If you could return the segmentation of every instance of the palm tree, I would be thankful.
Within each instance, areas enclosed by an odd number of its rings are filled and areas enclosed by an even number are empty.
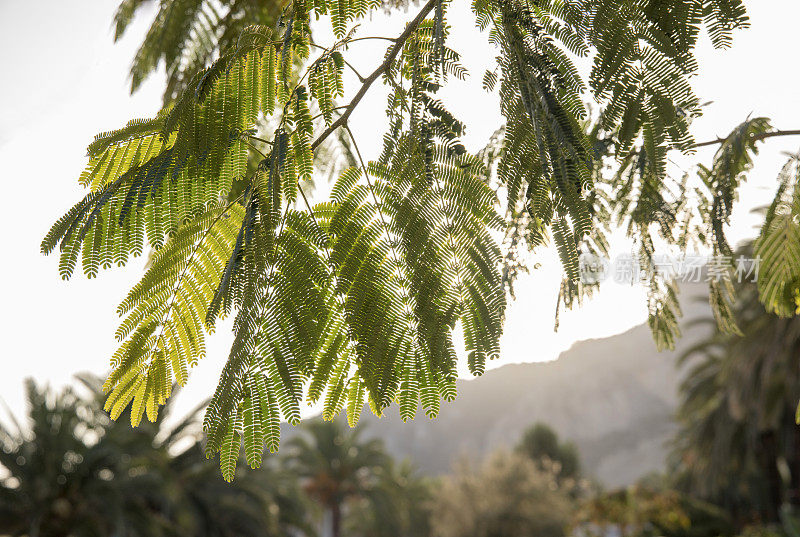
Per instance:
[[[685,472],[686,486],[734,511],[742,519],[753,518],[747,510],[755,510],[757,516],[771,522],[779,522],[779,511],[782,505],[800,506],[800,429],[795,424],[795,415],[800,394],[800,370],[797,357],[800,350],[800,318],[780,318],[765,312],[758,300],[757,291],[752,283],[739,286],[734,312],[742,336],[724,334],[718,331],[686,352],[680,363],[690,363],[691,367],[681,387],[681,403],[678,415],[680,427],[675,443],[675,465]],[[782,476],[781,467],[788,469],[786,480]]]
[[[362,440],[360,428],[347,429],[340,420],[328,421],[316,420],[303,425],[303,433],[289,441],[288,458],[290,466],[304,481],[304,488],[309,497],[319,505],[330,522],[327,526],[332,537],[340,537],[343,515],[347,503],[355,499],[368,497],[380,489],[381,475],[387,466],[389,459],[380,442],[375,440]]]
[[[137,428],[111,421],[102,409],[99,381],[92,377],[81,377],[81,381],[88,390],[88,396],[80,396],[70,387],[58,394],[27,381],[29,428],[15,422],[14,430],[0,425],[0,464],[8,473],[0,482],[0,534],[36,536],[170,536],[174,535],[206,537],[285,535],[307,530],[302,495],[289,475],[270,466],[259,470],[241,470],[234,485],[224,483],[215,468],[207,463],[196,432],[198,408],[169,429],[164,424],[169,415],[170,404],[156,423],[143,423]]]
[[[258,469],[247,469],[246,464],[239,464],[235,482],[231,485],[225,482],[214,465],[209,465],[201,442],[199,414],[208,402],[203,402],[169,429],[164,424],[169,422],[172,408],[169,401],[159,414],[159,418],[155,423],[143,422],[134,429],[127,425],[128,411],[121,416],[117,427],[103,411],[100,417],[108,431],[108,441],[128,460],[137,466],[135,472],[149,475],[154,489],[159,491],[157,498],[151,499],[159,516],[163,516],[169,521],[171,533],[201,537],[283,536],[299,532],[312,533],[306,523],[306,504],[294,476],[278,468],[274,460]],[[98,379],[91,378],[90,388],[99,406],[104,398]]]
[[[377,487],[368,490],[363,498],[352,503],[350,516],[346,520],[346,535],[354,537],[425,537],[431,534],[430,524],[434,484],[431,480],[420,476],[414,466],[408,460],[397,464],[391,460],[386,466],[378,470],[378,480]]]
[[[0,484],[0,533],[36,537],[40,535],[162,535],[159,520],[145,516],[146,511],[137,509],[154,499],[146,475],[136,475],[120,471],[125,462],[118,450],[103,440],[105,431],[95,419],[95,407],[68,388],[59,394],[37,387],[30,379],[26,384],[30,427],[24,427],[14,420],[15,430],[1,425],[2,447],[0,463],[7,473]],[[123,496],[132,501],[121,501]]]
[[[167,484],[171,491],[171,508],[181,527],[189,529],[189,534],[199,537],[208,537],[313,535],[313,531],[306,522],[307,505],[294,475],[278,468],[276,464],[267,464],[258,469],[249,469],[242,460],[234,482],[228,483],[221,479],[218,469],[208,463],[200,443],[195,443],[188,449],[171,460],[167,473],[170,477]]]

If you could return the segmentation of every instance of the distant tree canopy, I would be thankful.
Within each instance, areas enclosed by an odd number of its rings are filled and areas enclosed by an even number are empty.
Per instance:
[[[548,425],[538,423],[526,430],[517,446],[517,451],[521,454],[526,456],[535,462],[549,461],[557,465],[556,472],[559,478],[577,478],[580,474],[580,463],[578,450],[573,444],[568,442],[564,443],[560,442],[557,434]]]
[[[396,3],[373,0],[163,0],[132,67],[132,88],[163,62],[168,74],[164,108],[154,116],[99,135],[88,147],[89,162],[78,182],[90,191],[56,222],[41,244],[44,253],[60,250],[60,275],[69,279],[79,263],[87,277],[153,249],[152,264],[120,305],[119,347],[111,361],[106,408],[115,419],[128,407],[133,426],[146,414],[153,421],[176,383],[182,386],[205,351],[204,336],[222,316],[234,315],[234,342],[205,418],[208,457],[220,452],[224,477],[232,478],[242,439],[248,465],[260,466],[263,448],[278,449],[280,419],[298,423],[301,403],[320,403],[328,420],[346,408],[350,422],[355,424],[365,403],[377,414],[396,401],[404,420],[413,418],[420,405],[431,418],[456,394],[456,328],[460,326],[469,370],[478,376],[498,353],[508,289],[519,271],[521,250],[553,242],[565,267],[558,305],[570,307],[594,288],[580,281],[578,251],[606,253],[608,228],[621,226],[634,239],[643,268],[653,268],[656,243],[684,251],[698,246],[722,257],[732,252],[723,232],[759,142],[797,131],[777,132],[765,118],[749,118],[724,139],[697,143],[690,122],[703,111],[688,79],[699,69],[693,52],[702,31],[718,49],[730,46],[734,31],[749,24],[742,0],[474,0],[474,22],[497,53],[496,65],[482,76],[482,85],[498,99],[505,124],[478,154],[470,154],[459,140],[467,126],[451,113],[441,88],[468,75],[449,39],[448,0],[428,0],[413,7],[409,22],[396,36],[370,36],[369,16],[377,9],[397,10]],[[792,156],[755,248],[763,260],[758,284],[763,304],[782,316],[795,313],[800,276],[800,165]],[[352,131],[348,120],[378,79],[389,89],[383,151],[372,163],[363,160],[357,139],[376,134]],[[680,312],[673,282],[645,269],[651,327],[660,348],[674,345]],[[712,163],[689,178],[668,175],[668,155],[711,144],[719,147]],[[711,281],[711,301],[720,325],[735,333],[731,286]],[[313,178],[331,165],[332,155],[341,157],[330,198],[312,204],[307,193]],[[383,60],[374,67],[353,66],[350,49],[385,46]],[[146,0],[124,0],[116,18],[118,37]],[[316,43],[311,33],[329,23],[335,37],[331,43]],[[591,58],[588,75],[575,67],[578,56]]]
[[[522,455],[499,452],[492,456],[476,470],[465,465],[457,469],[453,475],[444,479],[434,499],[432,510],[435,515],[432,519],[432,535],[436,537],[564,537],[571,514],[572,507],[567,494],[558,487],[555,474],[540,470],[534,462]]]

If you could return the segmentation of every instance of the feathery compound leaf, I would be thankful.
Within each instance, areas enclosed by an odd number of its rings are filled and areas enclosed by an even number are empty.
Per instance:
[[[204,419],[207,457],[219,453],[223,477],[233,479],[243,443],[247,465],[260,467],[264,448],[278,450],[281,419],[296,425],[303,402],[321,403],[326,420],[345,410],[354,425],[366,404],[378,416],[395,401],[403,420],[413,419],[419,407],[431,418],[456,395],[457,359],[453,333],[462,329],[468,369],[478,376],[498,354],[510,275],[525,268],[519,263],[501,272],[503,253],[494,236],[505,234],[506,260],[522,244],[538,246],[552,237],[567,275],[558,296],[568,307],[592,291],[580,281],[578,250],[608,251],[604,221],[621,223],[638,242],[640,262],[652,269],[655,243],[678,243],[687,233],[686,181],[674,186],[667,175],[667,152],[693,148],[688,121],[700,111],[687,79],[698,69],[692,53],[704,25],[716,46],[727,46],[733,30],[748,23],[740,0],[672,0],[665,2],[594,0],[480,0],[472,3],[478,24],[498,50],[497,66],[484,77],[486,89],[497,90],[505,123],[477,159],[461,143],[466,127],[451,111],[439,90],[453,77],[462,81],[468,74],[457,52],[449,48],[448,1],[428,0],[398,37],[390,39],[383,59],[345,106],[336,106],[345,93],[343,72],[357,22],[381,3],[376,0],[296,0],[289,2],[163,0],[131,69],[133,89],[163,61],[168,75],[164,109],[152,119],[131,121],[121,129],[100,134],[88,148],[89,161],[79,180],[90,191],[52,227],[40,246],[46,254],[59,247],[61,277],[69,278],[79,263],[87,277],[153,248],[152,264],[120,305],[119,348],[112,359],[106,408],[114,419],[130,408],[131,424],[154,418],[175,384],[185,384],[190,370],[205,353],[205,334],[221,315],[233,314],[234,341]],[[800,281],[800,240],[797,163],[789,165],[756,250],[764,257],[758,285],[769,308],[786,315],[795,309]],[[756,141],[772,130],[763,117],[746,122],[722,143],[711,168],[701,169],[702,239],[724,255],[730,250],[723,236],[739,184],[752,162]],[[379,160],[367,164],[347,123],[356,106],[377,79],[388,85],[387,116],[390,124]],[[674,284],[654,278],[647,282],[649,319],[659,347],[671,347],[678,336],[679,309]],[[329,200],[311,205],[304,189],[315,177],[315,163],[336,178]],[[735,329],[727,285],[712,286],[712,303],[719,322]],[[311,42],[311,16],[327,15],[337,41],[326,48]],[[119,38],[143,2],[124,0],[115,18]],[[598,120],[589,122],[583,100],[589,93],[604,107]],[[573,59],[591,53],[592,70],[585,82]],[[603,174],[604,157],[616,157],[620,170],[613,178]],[[338,136],[344,165],[325,147]],[[507,223],[497,214],[496,203],[504,197]]]
[[[140,382],[131,416],[132,422],[138,422],[146,395],[153,393],[158,404],[163,404],[169,395],[173,380],[182,386],[188,379],[188,371],[205,353],[202,313],[206,310],[216,288],[226,260],[230,254],[243,213],[239,205],[235,204],[210,210],[199,218],[181,227],[155,255],[149,269],[118,308],[119,315],[126,315],[117,332],[117,338],[123,342],[112,362],[113,369],[103,388],[109,393],[109,406],[123,400],[133,378]]]
[[[772,130],[769,120],[765,118],[753,118],[746,121],[735,128],[721,144],[715,155],[712,169],[701,168],[700,174],[711,197],[712,203],[707,219],[713,237],[718,250],[728,256],[732,255],[732,250],[725,237],[724,226],[728,225],[740,184],[752,167],[753,157],[758,151],[756,144],[761,140],[760,136]]]
[[[800,285],[800,210],[800,158],[793,156],[784,166],[779,177],[780,185],[775,198],[768,211],[765,223],[755,245],[754,251],[760,262],[757,282],[761,300],[767,310],[783,317],[793,316],[798,308],[798,299]]]
[[[80,255],[83,260],[84,271],[90,276],[96,275],[99,267],[124,264],[131,255],[141,255],[143,237],[147,235],[150,245],[156,248],[186,220],[199,216],[221,197],[227,197],[234,182],[245,175],[247,162],[247,132],[254,124],[261,110],[260,73],[264,65],[264,51],[271,53],[275,46],[269,30],[253,27],[243,33],[236,49],[225,55],[198,77],[192,88],[186,90],[174,107],[151,121],[131,124],[120,131],[99,136],[90,148],[93,157],[81,180],[94,189],[51,229],[41,247],[48,252],[60,243],[62,276],[70,277]]]
[[[736,321],[734,309],[735,299],[736,301],[735,288],[729,277],[718,279],[712,279],[709,283],[709,299],[714,317],[721,332],[729,334],[743,335]]]
[[[228,482],[232,482],[235,476],[237,463],[241,449],[241,438],[240,433],[242,420],[237,411],[237,418],[229,422],[220,453],[220,468],[224,479]]]
[[[236,46],[242,32],[250,25],[256,24],[274,28],[281,14],[283,3],[274,1],[233,1],[211,2],[207,0],[164,0],[159,3],[158,11],[131,65],[131,90],[136,91],[144,80],[151,75],[162,62],[166,68],[167,80],[163,99],[165,105],[177,100],[183,91],[189,87],[195,74],[212,63],[220,51],[228,51]],[[140,8],[151,3],[143,0],[124,0],[120,5],[115,16],[115,41],[121,37]]]

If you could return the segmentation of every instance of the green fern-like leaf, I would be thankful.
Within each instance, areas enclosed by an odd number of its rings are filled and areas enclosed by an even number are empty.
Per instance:
[[[462,328],[468,369],[478,376],[499,353],[509,271],[501,271],[504,252],[494,239],[505,233],[504,247],[535,246],[553,240],[566,271],[559,302],[571,306],[592,290],[579,281],[579,250],[607,252],[606,223],[621,223],[637,241],[643,266],[653,266],[654,244],[679,242],[686,233],[685,181],[675,186],[666,173],[669,150],[692,150],[689,122],[699,108],[687,80],[696,70],[693,51],[703,24],[717,46],[726,46],[734,29],[747,24],[740,0],[676,0],[665,3],[600,0],[559,1],[482,0],[472,3],[476,19],[498,51],[497,65],[485,78],[485,86],[498,92],[505,124],[477,159],[461,143],[466,127],[450,110],[442,86],[468,75],[458,53],[449,47],[448,1],[428,0],[398,37],[390,40],[384,58],[347,105],[336,104],[345,94],[343,74],[358,22],[381,3],[376,0],[293,0],[289,2],[163,0],[131,69],[134,88],[163,61],[169,74],[164,109],[151,119],[137,120],[94,139],[80,183],[90,190],[50,231],[41,244],[45,254],[59,248],[61,277],[70,278],[79,263],[89,277],[152,249],[152,264],[121,304],[120,347],[113,357],[106,408],[115,419],[130,407],[131,424],[154,418],[176,383],[182,386],[205,351],[205,337],[220,316],[233,315],[234,340],[204,420],[207,456],[218,454],[224,478],[232,480],[243,443],[246,463],[258,468],[264,448],[278,450],[281,421],[299,422],[301,404],[321,402],[326,420],[345,410],[354,425],[366,404],[378,416],[396,402],[404,420],[414,419],[419,407],[431,418],[456,395],[457,361],[455,334]],[[750,120],[723,142],[712,167],[702,170],[702,236],[721,253],[728,249],[722,232],[759,137],[771,131],[765,119]],[[769,306],[785,314],[798,293],[800,248],[795,253],[796,179],[786,179],[758,243],[765,260],[759,282]],[[380,79],[388,86],[387,114],[390,124],[379,159],[365,163],[347,120],[372,84]],[[649,278],[649,319],[659,346],[671,347],[678,336],[680,310],[673,284]],[[324,145],[337,138],[346,163],[326,163],[325,174],[337,175],[329,198],[312,205],[306,192],[331,154]],[[336,41],[326,48],[311,41],[311,21],[328,14]],[[124,0],[115,19],[119,38],[143,2]],[[718,286],[711,297],[721,322],[730,322],[727,288]],[[602,104],[600,119],[591,124],[583,100],[589,94]],[[592,71],[585,81],[573,60],[591,52]],[[621,170],[611,178],[602,172],[604,157],[615,157]],[[508,223],[495,208],[503,196]]]
[[[796,298],[800,284],[800,213],[800,159],[793,157],[786,163],[781,173],[779,190],[767,213],[766,220],[759,237],[755,244],[754,251],[760,262],[757,282],[761,300],[767,310],[784,317],[793,316],[798,308]]]

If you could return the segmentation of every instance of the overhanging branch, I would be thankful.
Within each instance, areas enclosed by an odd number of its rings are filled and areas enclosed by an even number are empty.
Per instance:
[[[394,44],[387,54],[383,63],[376,68],[371,74],[364,79],[362,86],[347,106],[342,115],[317,137],[311,145],[312,150],[316,149],[319,145],[337,129],[346,124],[351,114],[369,89],[373,82],[379,78],[391,65],[403,47],[406,41],[418,26],[433,9],[438,0],[429,0],[416,16],[406,27],[402,34],[393,40]]]
[[[751,137],[751,140],[756,141],[761,141],[769,138],[785,136],[791,136],[800,135],[800,130],[778,130],[764,133],[756,134]],[[698,148],[723,144],[726,140],[726,138],[718,138],[714,140],[694,144],[691,148]]]

